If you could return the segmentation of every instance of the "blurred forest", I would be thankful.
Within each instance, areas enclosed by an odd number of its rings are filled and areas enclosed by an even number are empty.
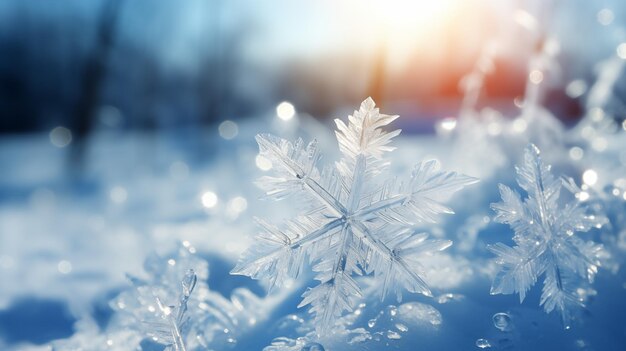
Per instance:
[[[247,0],[224,1],[78,0],[48,1],[26,0],[3,0],[0,6],[0,133],[25,132],[50,129],[60,125],[68,127],[77,141],[95,128],[147,129],[189,127],[259,115],[284,100],[290,101],[301,110],[322,118],[329,117],[341,106],[352,105],[370,95],[383,104],[392,103],[403,105],[400,111],[412,118],[437,118],[455,113],[461,101],[460,80],[471,70],[487,43],[499,40],[499,50],[485,87],[491,105],[501,105],[505,109],[514,108],[513,99],[523,94],[527,73],[526,61],[547,37],[557,37],[561,43],[559,62],[566,72],[546,94],[549,106],[564,120],[575,120],[580,116],[581,102],[564,95],[562,87],[574,79],[582,79],[591,84],[597,75],[590,63],[606,57],[625,34],[621,32],[598,35],[619,27],[626,17],[624,4],[617,1],[526,1],[528,11],[550,26],[537,29],[540,35],[529,35],[523,26],[510,26],[516,2],[448,0],[433,4],[418,1],[408,7],[406,2],[394,1],[383,8],[391,14],[364,9],[354,1],[341,2],[321,1],[296,4],[283,0],[263,4]],[[608,26],[598,22],[599,11],[608,3],[613,10]],[[491,35],[504,32],[508,39],[502,40]],[[384,18],[394,18],[392,26]]]

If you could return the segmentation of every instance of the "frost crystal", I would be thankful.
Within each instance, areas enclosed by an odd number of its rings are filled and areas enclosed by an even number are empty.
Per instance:
[[[591,283],[606,253],[602,245],[584,241],[576,236],[574,232],[586,232],[595,227],[599,227],[607,221],[604,217],[596,215],[587,215],[585,207],[581,201],[575,200],[561,206],[559,202],[563,181],[554,177],[550,172],[550,166],[543,163],[538,148],[531,144],[525,149],[523,165],[516,167],[518,185],[529,195],[523,200],[517,192],[501,184],[500,191],[503,202],[492,204],[492,208],[496,213],[495,221],[510,225],[515,232],[513,239],[516,245],[512,248],[500,242],[487,248],[497,256],[496,262],[502,267],[493,281],[491,294],[504,294],[519,293],[521,303],[524,300],[526,293],[542,274],[546,274],[540,303],[548,313],[555,309],[560,313],[565,326],[569,327],[572,307],[583,305],[583,299],[578,296],[578,291],[587,281]],[[571,192],[576,193],[575,186],[571,181],[565,184],[565,188]]]
[[[174,351],[222,348],[236,344],[238,338],[248,332],[259,321],[264,321],[275,302],[267,300],[262,301],[246,288],[238,288],[233,291],[229,299],[210,289],[207,283],[209,274],[208,262],[195,255],[196,250],[188,242],[184,242],[177,251],[164,256],[153,254],[146,259],[144,266],[147,274],[146,278],[128,276],[134,288],[121,292],[110,304],[115,313],[114,317],[108,328],[109,333],[127,330],[142,338],[149,335],[149,342],[164,345]],[[169,306],[164,303],[177,303]]]
[[[318,168],[320,157],[315,140],[306,146],[300,138],[294,143],[266,134],[256,136],[261,156],[270,161],[275,175],[261,178],[258,183],[269,199],[279,200],[289,197],[303,202],[308,208],[306,212],[279,228],[262,220],[257,220],[264,231],[257,237],[257,243],[247,250],[232,273],[246,275],[256,279],[267,278],[270,282],[270,288],[281,285],[289,278],[297,278],[308,256],[313,265],[319,285],[306,291],[300,306],[311,305],[310,312],[315,314],[318,333],[326,331],[345,310],[350,311],[354,301],[362,293],[353,276],[372,273],[382,280],[382,297],[394,287],[399,297],[401,286],[413,292],[431,296],[431,292],[420,274],[420,265],[417,259],[421,254],[443,250],[452,244],[447,240],[428,240],[426,234],[416,234],[411,226],[419,222],[434,222],[437,214],[454,212],[441,202],[466,185],[474,183],[477,179],[452,172],[440,171],[437,160],[417,163],[409,180],[404,183],[392,179],[380,183],[376,181],[388,165],[382,156],[395,148],[388,145],[400,130],[388,132],[382,129],[398,117],[379,113],[372,98],[367,98],[349,118],[348,125],[338,119],[336,134],[342,158],[334,167]]]
[[[189,318],[186,314],[188,307],[188,301],[195,286],[197,281],[197,277],[193,270],[189,270],[185,275],[181,283],[182,287],[182,291],[180,295],[178,305],[174,306],[167,306],[163,304],[158,296],[155,297],[156,303],[158,307],[158,318],[152,321],[145,321],[152,326],[149,332],[155,341],[157,340],[171,348],[174,351],[186,351],[184,339],[189,322]]]

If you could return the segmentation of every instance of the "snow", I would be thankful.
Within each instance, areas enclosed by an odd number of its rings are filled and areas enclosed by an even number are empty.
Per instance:
[[[433,294],[432,298],[403,291],[401,304],[394,295],[381,300],[381,280],[372,276],[354,278],[362,292],[349,311],[337,318],[333,330],[319,337],[314,318],[298,306],[306,289],[317,284],[307,262],[298,278],[267,295],[267,286],[248,278],[228,275],[242,252],[255,244],[253,215],[279,225],[303,211],[290,201],[269,202],[257,200],[262,194],[252,183],[258,176],[274,172],[257,166],[254,135],[263,129],[290,139],[309,133],[319,136],[319,147],[330,160],[342,158],[332,151],[337,144],[320,129],[311,129],[299,114],[287,123],[297,123],[287,129],[269,119],[239,123],[238,135],[232,140],[219,139],[217,130],[205,132],[216,137],[196,142],[172,134],[146,135],[97,133],[91,142],[83,180],[66,179],[66,150],[51,145],[47,134],[0,140],[0,163],[11,166],[0,174],[0,276],[2,280],[0,318],[1,349],[14,350],[48,350],[51,340],[58,350],[127,350],[139,345],[145,350],[160,350],[163,346],[151,340],[149,324],[139,322],[137,316],[109,306],[126,295],[138,300],[137,285],[125,279],[126,273],[145,281],[154,307],[153,291],[170,291],[158,296],[165,305],[177,306],[185,273],[191,268],[200,278],[190,297],[188,316],[201,315],[204,319],[191,317],[188,345],[198,345],[194,326],[206,336],[207,349],[260,350],[274,343],[275,350],[321,347],[328,350],[395,349],[474,349],[478,339],[485,339],[493,349],[578,350],[588,348],[619,351],[626,342],[622,320],[626,307],[623,297],[626,277],[620,268],[625,252],[623,187],[623,135],[597,133],[607,139],[608,147],[600,153],[580,138],[576,127],[565,136],[585,153],[581,159],[569,159],[569,147],[542,148],[542,154],[553,166],[550,173],[573,177],[580,183],[586,170],[597,172],[597,183],[580,185],[590,197],[583,204],[596,213],[607,213],[608,225],[573,235],[600,243],[612,254],[606,269],[599,269],[592,286],[581,290],[587,300],[585,309],[572,315],[571,329],[565,330],[557,313],[546,314],[536,303],[541,300],[541,287],[532,287],[521,305],[516,295],[489,295],[491,283],[499,268],[486,246],[501,242],[511,247],[514,230],[493,220],[489,204],[500,201],[497,183],[514,184],[513,163],[523,164],[523,150],[510,145],[524,145],[524,133],[506,134],[512,144],[504,143],[502,136],[485,136],[487,144],[498,145],[507,162],[486,165],[489,159],[477,154],[489,176],[447,200],[456,213],[452,216],[436,216],[437,223],[418,223],[410,237],[427,232],[434,240],[455,242],[447,251],[421,256],[424,278]],[[457,142],[461,138],[405,135],[393,139],[397,149],[387,154],[388,169],[381,173],[406,174],[418,159],[439,159],[448,169],[455,166],[448,159],[462,159]],[[196,249],[189,259],[179,259],[179,247],[185,243]],[[214,207],[207,208],[201,200],[208,191],[218,197]],[[115,201],[111,195],[116,186],[126,190],[125,201]],[[246,201],[240,212],[232,213],[232,204],[240,203]],[[152,272],[143,262],[162,262]],[[509,317],[504,331],[500,320],[501,312]],[[37,163],[46,171],[32,172]],[[476,156],[466,151],[466,163]],[[145,154],[153,146],[160,152]],[[169,269],[176,273],[165,280]],[[42,320],[50,321],[49,325],[35,323]],[[171,172],[186,167],[187,172]]]

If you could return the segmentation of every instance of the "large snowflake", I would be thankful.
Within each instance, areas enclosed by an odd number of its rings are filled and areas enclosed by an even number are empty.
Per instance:
[[[503,202],[491,204],[496,214],[495,220],[501,223],[509,224],[515,232],[513,239],[516,245],[512,247],[499,243],[488,247],[497,257],[496,262],[502,266],[494,280],[491,294],[504,294],[519,293],[521,303],[524,299],[527,292],[542,274],[546,274],[540,303],[548,313],[556,309],[561,315],[564,325],[570,327],[572,307],[583,305],[584,299],[579,292],[587,283],[591,283],[606,254],[602,246],[591,241],[583,241],[574,234],[578,232],[586,232],[595,227],[601,227],[607,219],[598,215],[587,215],[582,194],[571,180],[565,181],[554,177],[550,172],[550,166],[543,163],[538,148],[531,144],[525,149],[523,165],[516,167],[518,185],[529,195],[524,199],[515,191],[501,184],[500,191]],[[562,186],[581,199],[571,201],[562,206],[559,202]]]
[[[452,244],[447,240],[428,240],[426,234],[416,232],[411,226],[419,222],[434,222],[437,214],[454,212],[441,202],[466,185],[474,183],[477,179],[452,172],[439,171],[439,162],[433,160],[417,164],[409,180],[403,183],[393,179],[377,182],[388,164],[382,156],[394,149],[389,143],[401,130],[388,132],[382,129],[398,117],[379,113],[372,98],[367,98],[349,118],[348,125],[338,119],[336,134],[342,157],[333,167],[318,168],[320,157],[315,140],[306,146],[300,138],[294,143],[266,134],[256,136],[261,156],[272,162],[274,175],[261,178],[258,183],[268,198],[278,200],[289,197],[305,204],[307,209],[303,214],[279,227],[258,220],[263,232],[257,237],[256,244],[246,251],[233,273],[247,275],[255,279],[268,278],[271,287],[282,285],[288,278],[297,278],[308,255],[320,284],[306,291],[301,306],[310,305],[310,312],[315,314],[318,333],[326,332],[335,319],[351,307],[362,291],[352,276],[372,273],[382,280],[381,293],[383,297],[391,288],[399,295],[401,286],[410,291],[431,296],[431,292],[420,274],[420,265],[417,260],[421,254],[443,250]]]

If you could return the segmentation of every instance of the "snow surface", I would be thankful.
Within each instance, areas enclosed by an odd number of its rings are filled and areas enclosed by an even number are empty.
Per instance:
[[[210,350],[259,350],[273,344],[268,350],[298,350],[302,349],[353,350],[470,350],[489,345],[491,349],[514,350],[622,350],[626,342],[626,276],[620,266],[626,250],[623,216],[624,202],[614,197],[607,199],[602,187],[591,188],[599,193],[593,200],[603,204],[614,226],[603,230],[595,229],[584,235],[606,245],[613,256],[613,264],[600,269],[588,297],[587,308],[576,313],[571,329],[564,329],[557,313],[546,314],[539,305],[541,287],[532,288],[521,305],[516,295],[489,295],[491,284],[498,268],[486,246],[500,241],[512,246],[513,231],[506,225],[495,223],[489,204],[500,201],[497,183],[514,184],[513,165],[522,158],[525,140],[514,140],[499,149],[506,157],[494,165],[486,164],[480,182],[451,198],[456,214],[439,218],[439,224],[421,227],[435,238],[454,240],[452,247],[423,261],[426,279],[435,297],[404,293],[401,303],[391,296],[381,301],[374,282],[364,278],[364,297],[358,301],[354,311],[337,320],[336,332],[316,340],[310,316],[297,306],[305,289],[314,285],[313,275],[305,274],[286,288],[266,296],[266,287],[251,279],[228,274],[257,231],[251,216],[281,221],[297,211],[287,203],[271,203],[258,200],[262,193],[252,183],[264,172],[257,167],[254,134],[264,130],[288,139],[314,134],[329,162],[338,159],[330,128],[322,128],[303,116],[296,126],[266,118],[239,124],[239,134],[232,140],[221,139],[213,129],[199,133],[183,130],[158,134],[134,134],[105,130],[95,135],[89,145],[80,176],[68,166],[68,149],[52,146],[47,134],[0,138],[0,348],[7,350],[48,350],[50,341],[59,349],[132,350],[138,342],[146,350],[164,349],[138,332],[146,327],[138,320],[128,329],[115,329],[131,321],[110,306],[121,293],[134,290],[125,273],[147,280],[144,262],[153,252],[165,262],[177,257],[181,241],[193,247],[200,266],[206,264],[206,287],[218,297],[210,298],[223,311],[233,311],[227,320],[238,321],[236,329],[208,339]],[[609,185],[624,175],[624,166],[619,156],[625,145],[623,135],[607,136],[609,147],[597,158],[583,143],[567,145],[547,152],[546,158],[556,174],[572,176],[579,182],[586,168],[599,170],[598,185]],[[403,173],[420,159],[438,158],[445,168],[465,171],[478,162],[485,162],[485,155],[466,150],[465,166],[449,160],[459,160],[455,138],[404,135],[396,139],[397,150],[390,154],[393,172]],[[582,160],[569,160],[566,152],[571,145],[580,145],[587,153]],[[217,197],[214,207],[203,206],[202,195],[212,191]],[[244,307],[255,301],[264,309]],[[181,267],[181,272],[191,269],[198,271],[199,267]],[[499,145],[499,137],[487,142]]]

